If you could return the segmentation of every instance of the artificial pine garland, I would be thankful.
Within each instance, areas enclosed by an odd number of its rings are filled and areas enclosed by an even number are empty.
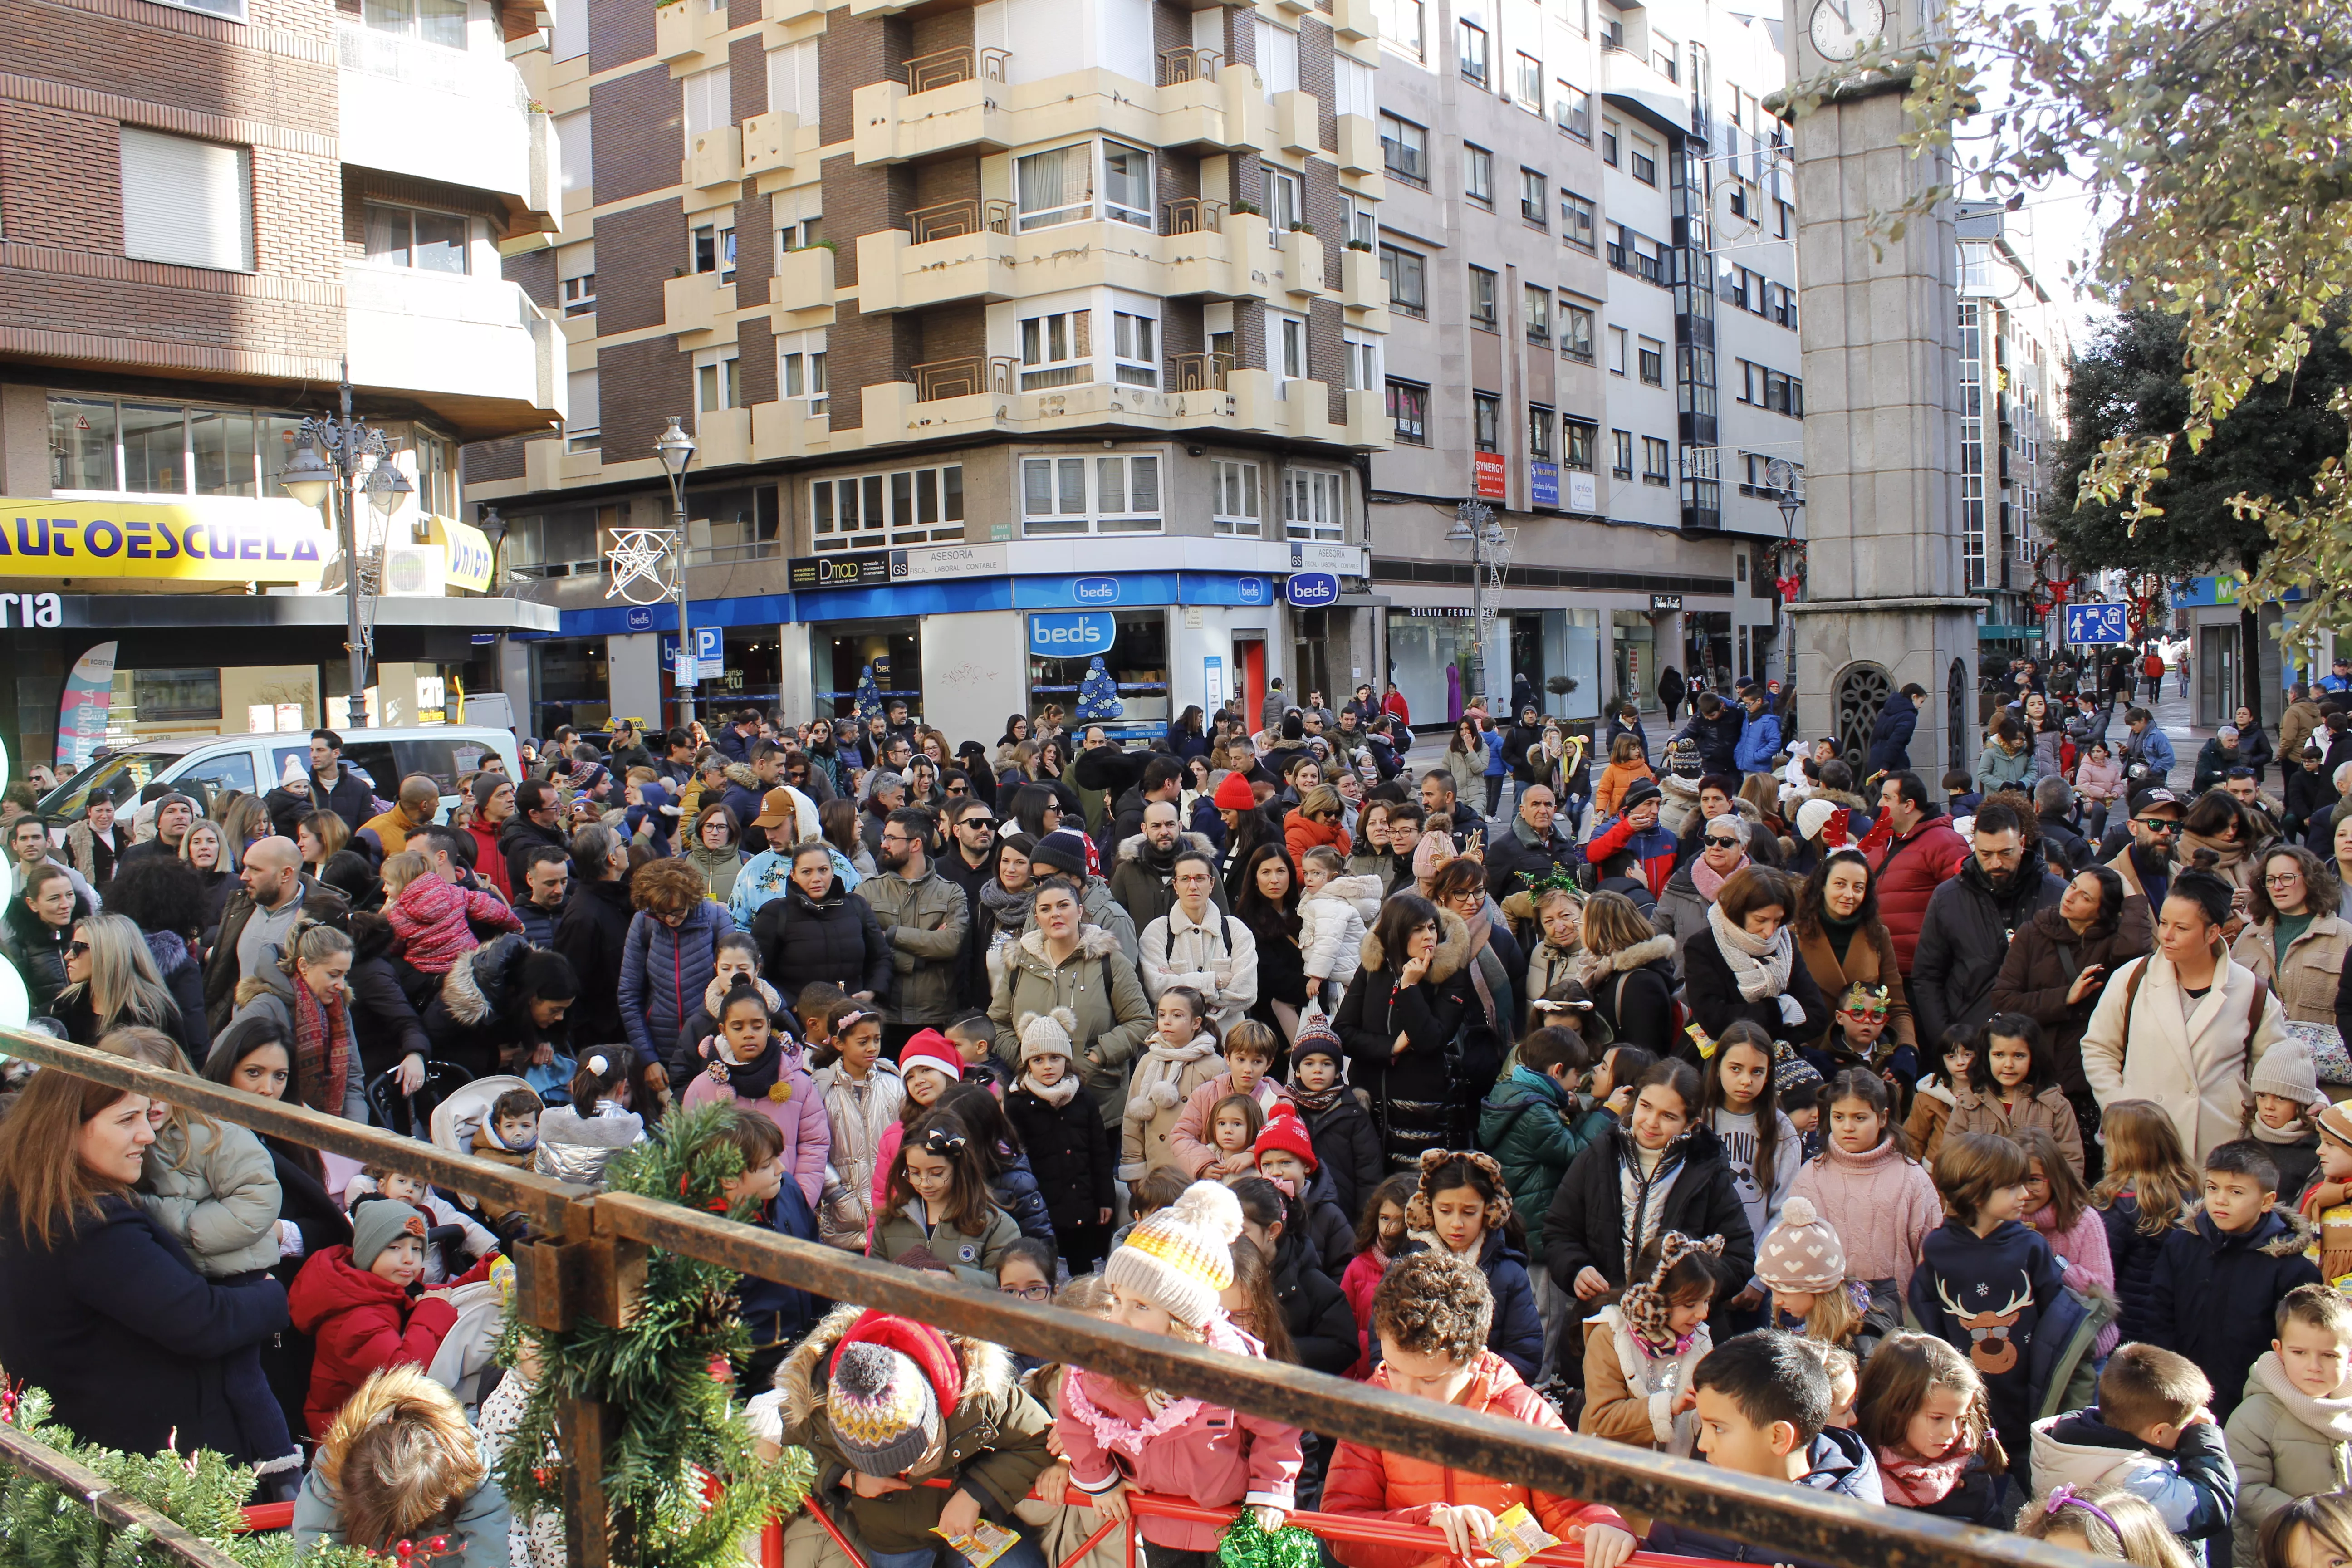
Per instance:
[[[1317,1568],[1321,1560],[1317,1538],[1302,1528],[1287,1525],[1270,1532],[1260,1525],[1252,1507],[1240,1509],[1221,1539],[1218,1552],[1223,1568]]]

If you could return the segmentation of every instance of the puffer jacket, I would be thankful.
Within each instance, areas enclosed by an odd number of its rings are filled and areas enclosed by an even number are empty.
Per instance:
[[[1615,952],[1599,956],[1586,950],[1580,960],[1580,976],[1594,1004],[1593,1017],[1608,1026],[1615,1042],[1640,1046],[1661,1057],[1669,1053],[1677,1040],[1674,1025],[1674,997],[1676,986],[1675,943],[1671,935],[1654,935]]]
[[[2322,1283],[2318,1268],[2305,1253],[2315,1237],[2314,1226],[2294,1209],[2273,1208],[2246,1233],[2222,1233],[2200,1209],[2187,1228],[2168,1234],[2150,1281],[2148,1341],[2189,1357],[2213,1383],[2212,1412],[2225,1422],[2245,1394],[2247,1373],[2265,1351],[2273,1333],[2275,1306],[2294,1286]]]
[[[1202,833],[1181,832],[1165,868],[1146,854],[1147,839],[1139,832],[1118,843],[1114,866],[1107,883],[1111,898],[1126,910],[1139,934],[1174,907],[1175,896],[1172,888],[1172,856],[1191,850],[1210,855],[1214,862],[1218,846]],[[1212,878],[1212,900],[1222,909],[1226,899],[1222,878]]]
[[[591,1187],[601,1185],[604,1168],[614,1155],[644,1138],[644,1121],[637,1113],[614,1109],[609,1101],[603,1101],[587,1116],[573,1105],[550,1107],[542,1112],[533,1165],[538,1173]]]
[[[1382,900],[1378,879],[1363,876],[1340,876],[1299,900],[1298,910],[1302,924],[1299,942],[1307,976],[1326,981],[1319,997],[1328,1011],[1336,1010],[1339,994],[1360,968],[1362,940]]]
[[[2231,957],[2272,987],[2291,1022],[2333,1026],[2336,1023],[2335,1003],[2347,952],[2352,951],[2352,923],[2339,914],[2316,917],[2289,948],[2282,963],[2277,953],[2275,926],[2270,922],[2249,925],[2232,947]]]
[[[1350,1080],[1368,1090],[1384,1123],[1384,1140],[1392,1166],[1418,1168],[1403,1152],[1409,1139],[1398,1137],[1403,1119],[1396,1114],[1393,1101],[1433,1102],[1445,1096],[1451,1076],[1448,1055],[1474,998],[1466,967],[1472,956],[1467,925],[1451,909],[1439,909],[1439,944],[1420,984],[1407,988],[1399,984],[1404,955],[1385,952],[1376,932],[1367,932],[1361,947],[1362,973],[1344,998],[1334,1024],[1348,1053]],[[1402,1053],[1394,1048],[1400,1033],[1409,1037]],[[1424,1126],[1419,1131],[1443,1133],[1443,1129]]]
[[[1545,1220],[1554,1194],[1571,1163],[1615,1119],[1584,1096],[1569,1094],[1553,1079],[1520,1065],[1506,1075],[1481,1106],[1477,1144],[1499,1162],[1511,1194],[1513,1212],[1524,1217],[1530,1268],[1545,1266]]]
[[[2352,1397],[2312,1397],[2294,1388],[2273,1350],[2258,1357],[2249,1376],[2244,1399],[2225,1425],[2229,1453],[2238,1478],[2234,1562],[2241,1568],[2257,1568],[2261,1529],[2271,1517],[2297,1500],[2352,1488]]]
[[[1491,763],[1499,760],[1507,766],[1510,758],[1502,754],[1500,737],[1482,731],[1475,751],[1459,751],[1452,742],[1442,754],[1440,763],[1453,781],[1455,797],[1459,802],[1475,802],[1482,798],[1483,782]]]
[[[457,1063],[477,1078],[498,1072],[521,1073],[541,1038],[529,1015],[529,1001],[517,994],[522,962],[531,950],[524,937],[509,932],[457,957],[425,1010],[424,1031],[437,1058]]]
[[[1330,1513],[1425,1526],[1440,1504],[1477,1506],[1499,1515],[1514,1506],[1526,1506],[1547,1532],[1565,1542],[1573,1529],[1598,1524],[1625,1529],[1624,1520],[1611,1507],[1541,1492],[1453,1468],[1439,1455],[1370,1448],[1344,1439],[1338,1444],[1325,1480],[1321,1508]],[[1489,1350],[1473,1361],[1469,1383],[1454,1403],[1456,1408],[1496,1415],[1558,1434],[1568,1430],[1556,1411],[1501,1358]],[[1339,1542],[1332,1552],[1346,1568],[1413,1568],[1433,1559],[1429,1548]],[[1388,1381],[1384,1365],[1371,1373],[1370,1385],[1385,1390]]]
[[[957,962],[970,921],[969,903],[961,887],[929,866],[923,878],[910,879],[887,871],[858,882],[854,896],[868,904],[888,943],[894,973],[889,1015],[899,1023],[922,1026],[944,1026],[957,1015]]]
[[[1629,1284],[1630,1264],[1648,1242],[1670,1230],[1693,1237],[1723,1236],[1721,1302],[1738,1292],[1752,1274],[1757,1247],[1727,1158],[1714,1131],[1696,1123],[1668,1148],[1654,1176],[1646,1225],[1637,1237],[1630,1234],[1627,1197],[1639,1190],[1639,1168],[1632,1132],[1612,1123],[1579,1155],[1556,1191],[1546,1218],[1546,1264],[1554,1284],[1568,1294],[1582,1268],[1595,1268],[1616,1291]]]
[[[1101,1106],[1106,1125],[1118,1126],[1123,1119],[1130,1062],[1153,1030],[1153,1014],[1136,970],[1107,931],[1087,923],[1072,954],[1056,966],[1045,957],[1044,934],[1033,930],[1004,948],[1006,972],[992,994],[989,1015],[996,1028],[995,1055],[1009,1066],[1018,1066],[1020,1051],[1017,1021],[1026,1014],[1045,1015],[1059,1007],[1070,1008],[1077,1024],[1069,1033],[1080,1058],[1076,1064],[1081,1079]]]
[[[760,907],[750,929],[761,953],[761,972],[791,997],[813,983],[830,982],[846,993],[869,992],[878,998],[887,994],[892,975],[891,947],[870,905],[851,894],[837,875],[821,898],[813,899],[795,883]]]
[[[1907,993],[1922,1039],[1939,1042],[1946,1029],[1958,1024],[1974,1027],[1991,1016],[1991,991],[2015,936],[2043,909],[2055,908],[2066,886],[2055,876],[2035,873],[2039,861],[2028,861],[2007,895],[1996,894],[1982,868],[1972,856],[1930,900],[1907,974]]]
[[[320,1439],[358,1387],[374,1372],[401,1363],[427,1368],[459,1317],[457,1310],[441,1296],[413,1298],[389,1281],[355,1265],[351,1247],[338,1245],[307,1259],[288,1296],[292,1327],[315,1340],[311,1387],[304,1406],[310,1436]],[[491,1258],[486,1258],[453,1286],[487,1279]]]
[[[1057,1107],[1031,1089],[1024,1079],[1017,1081],[1003,1096],[1003,1110],[1020,1138],[1056,1234],[1066,1227],[1090,1227],[1097,1223],[1096,1215],[1115,1205],[1115,1163],[1109,1134],[1097,1107],[1082,1082],[1065,1103]]]
[[[1659,895],[1651,922],[1656,933],[1673,939],[1677,974],[1687,973],[1688,951],[1693,942],[1708,936],[1706,911],[1712,902],[1697,890],[1690,863],[1676,868]]]
[[[139,1198],[152,1216],[184,1245],[200,1274],[215,1279],[272,1269],[279,1260],[278,1223],[281,1206],[281,1191],[270,1154],[255,1133],[237,1123],[191,1121],[184,1127],[167,1121],[145,1153]]]
[[[1345,1374],[1358,1359],[1361,1349],[1354,1310],[1331,1273],[1318,1265],[1321,1252],[1304,1237],[1286,1232],[1277,1240],[1272,1269],[1273,1289],[1293,1346],[1295,1363],[1336,1376]]]
[[[737,1093],[705,1071],[697,1071],[681,1094],[680,1105],[689,1107],[705,1102],[731,1103],[744,1114],[763,1116],[776,1125],[784,1141],[782,1157],[786,1176],[798,1186],[805,1202],[814,1208],[821,1194],[832,1142],[831,1129],[822,1096],[816,1089],[797,1048],[786,1036],[771,1036],[771,1047],[782,1053],[774,1082],[766,1092],[753,1097]]]
[[[2039,1494],[2064,1484],[2082,1495],[2105,1485],[2116,1485],[2152,1504],[2172,1533],[2192,1542],[2230,1532],[2236,1489],[2231,1449],[2221,1428],[2203,1421],[2188,1426],[2169,1453],[2154,1452],[2131,1433],[2108,1424],[2095,1406],[2035,1420],[2031,1430],[2031,1475]]]
[[[1920,824],[1906,836],[1893,836],[1890,818],[1884,816],[1862,846],[1871,862],[1880,916],[1892,938],[1899,969],[1908,974],[1928,904],[1937,889],[1952,877],[1970,856],[1970,850],[1946,817],[1940,815]],[[1874,844],[1883,829],[1888,837]]]
[[[1307,851],[1316,847],[1328,846],[1336,849],[1344,861],[1352,849],[1352,837],[1339,822],[1310,822],[1297,808],[1286,813],[1284,820],[1285,845],[1294,869],[1302,863]]]
[[[2117,1323],[2122,1341],[2147,1340],[2152,1336],[2151,1303],[2154,1275],[2169,1231],[2150,1235],[2140,1229],[2141,1212],[2135,1194],[2126,1190],[2112,1199],[2101,1215],[2107,1233],[2108,1249],[2119,1309]]]
[[[2013,788],[2030,795],[2041,774],[2039,759],[2032,743],[2022,745],[2013,753],[1997,741],[1989,741],[1982,750],[1971,778],[1975,788],[1981,795]]]
[[[663,1062],[663,1042],[674,1040],[716,973],[716,942],[736,929],[724,906],[705,900],[676,928],[641,910],[632,919],[623,955],[618,994],[623,1025],[641,1068]]]

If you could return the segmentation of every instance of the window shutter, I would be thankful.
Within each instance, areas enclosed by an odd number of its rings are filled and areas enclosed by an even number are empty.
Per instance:
[[[594,432],[601,427],[601,412],[599,371],[593,369],[568,373],[568,426],[576,433]]]
[[[1078,310],[1071,312],[1072,357],[1087,357],[1092,353],[1090,336],[1090,310]]]
[[[223,270],[250,271],[254,268],[249,150],[122,126],[120,131],[125,254],[131,258]]]

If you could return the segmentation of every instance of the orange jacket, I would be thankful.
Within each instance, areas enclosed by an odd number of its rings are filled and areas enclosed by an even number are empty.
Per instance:
[[[1654,779],[1654,774],[1647,763],[1637,759],[1630,763],[1611,762],[1604,769],[1595,788],[1594,800],[1596,820],[1616,816],[1623,792],[1635,781],[1641,779]]]
[[[1351,853],[1351,837],[1339,822],[1318,823],[1309,821],[1295,807],[1285,816],[1284,824],[1286,844],[1295,872],[1309,849],[1325,845],[1332,846],[1343,858]]]
[[[1607,1504],[1587,1504],[1454,1469],[1436,1460],[1340,1441],[1330,1465],[1322,1497],[1323,1511],[1426,1525],[1436,1504],[1474,1505],[1499,1514],[1516,1504],[1526,1504],[1545,1531],[1566,1542],[1573,1527],[1601,1523],[1626,1529],[1623,1519]],[[1466,1388],[1455,1403],[1462,1408],[1517,1419],[1556,1433],[1568,1430],[1554,1409],[1532,1390],[1497,1353],[1481,1350]],[[1331,1551],[1346,1568],[1408,1568],[1443,1563],[1445,1553],[1355,1542],[1333,1542]],[[1387,1387],[1385,1365],[1372,1373],[1370,1386]]]

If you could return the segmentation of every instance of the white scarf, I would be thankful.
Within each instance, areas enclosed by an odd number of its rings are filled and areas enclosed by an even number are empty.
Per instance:
[[[1074,1069],[1069,1069],[1052,1086],[1040,1085],[1032,1073],[1024,1072],[1020,1080],[1020,1087],[1047,1104],[1058,1109],[1067,1104],[1074,1097],[1078,1087],[1078,1079]]]
[[[1178,1087],[1188,1067],[1215,1053],[1217,1041],[1204,1030],[1184,1045],[1169,1045],[1155,1032],[1147,1042],[1145,1057],[1134,1068],[1123,1117],[1129,1121],[1148,1124],[1159,1112],[1176,1108],[1181,1099]]]
[[[1794,941],[1785,924],[1770,939],[1759,939],[1729,922],[1717,904],[1707,906],[1707,917],[1718,948],[1738,984],[1744,1001],[1756,1002],[1784,994],[1790,977],[1794,955]]]

